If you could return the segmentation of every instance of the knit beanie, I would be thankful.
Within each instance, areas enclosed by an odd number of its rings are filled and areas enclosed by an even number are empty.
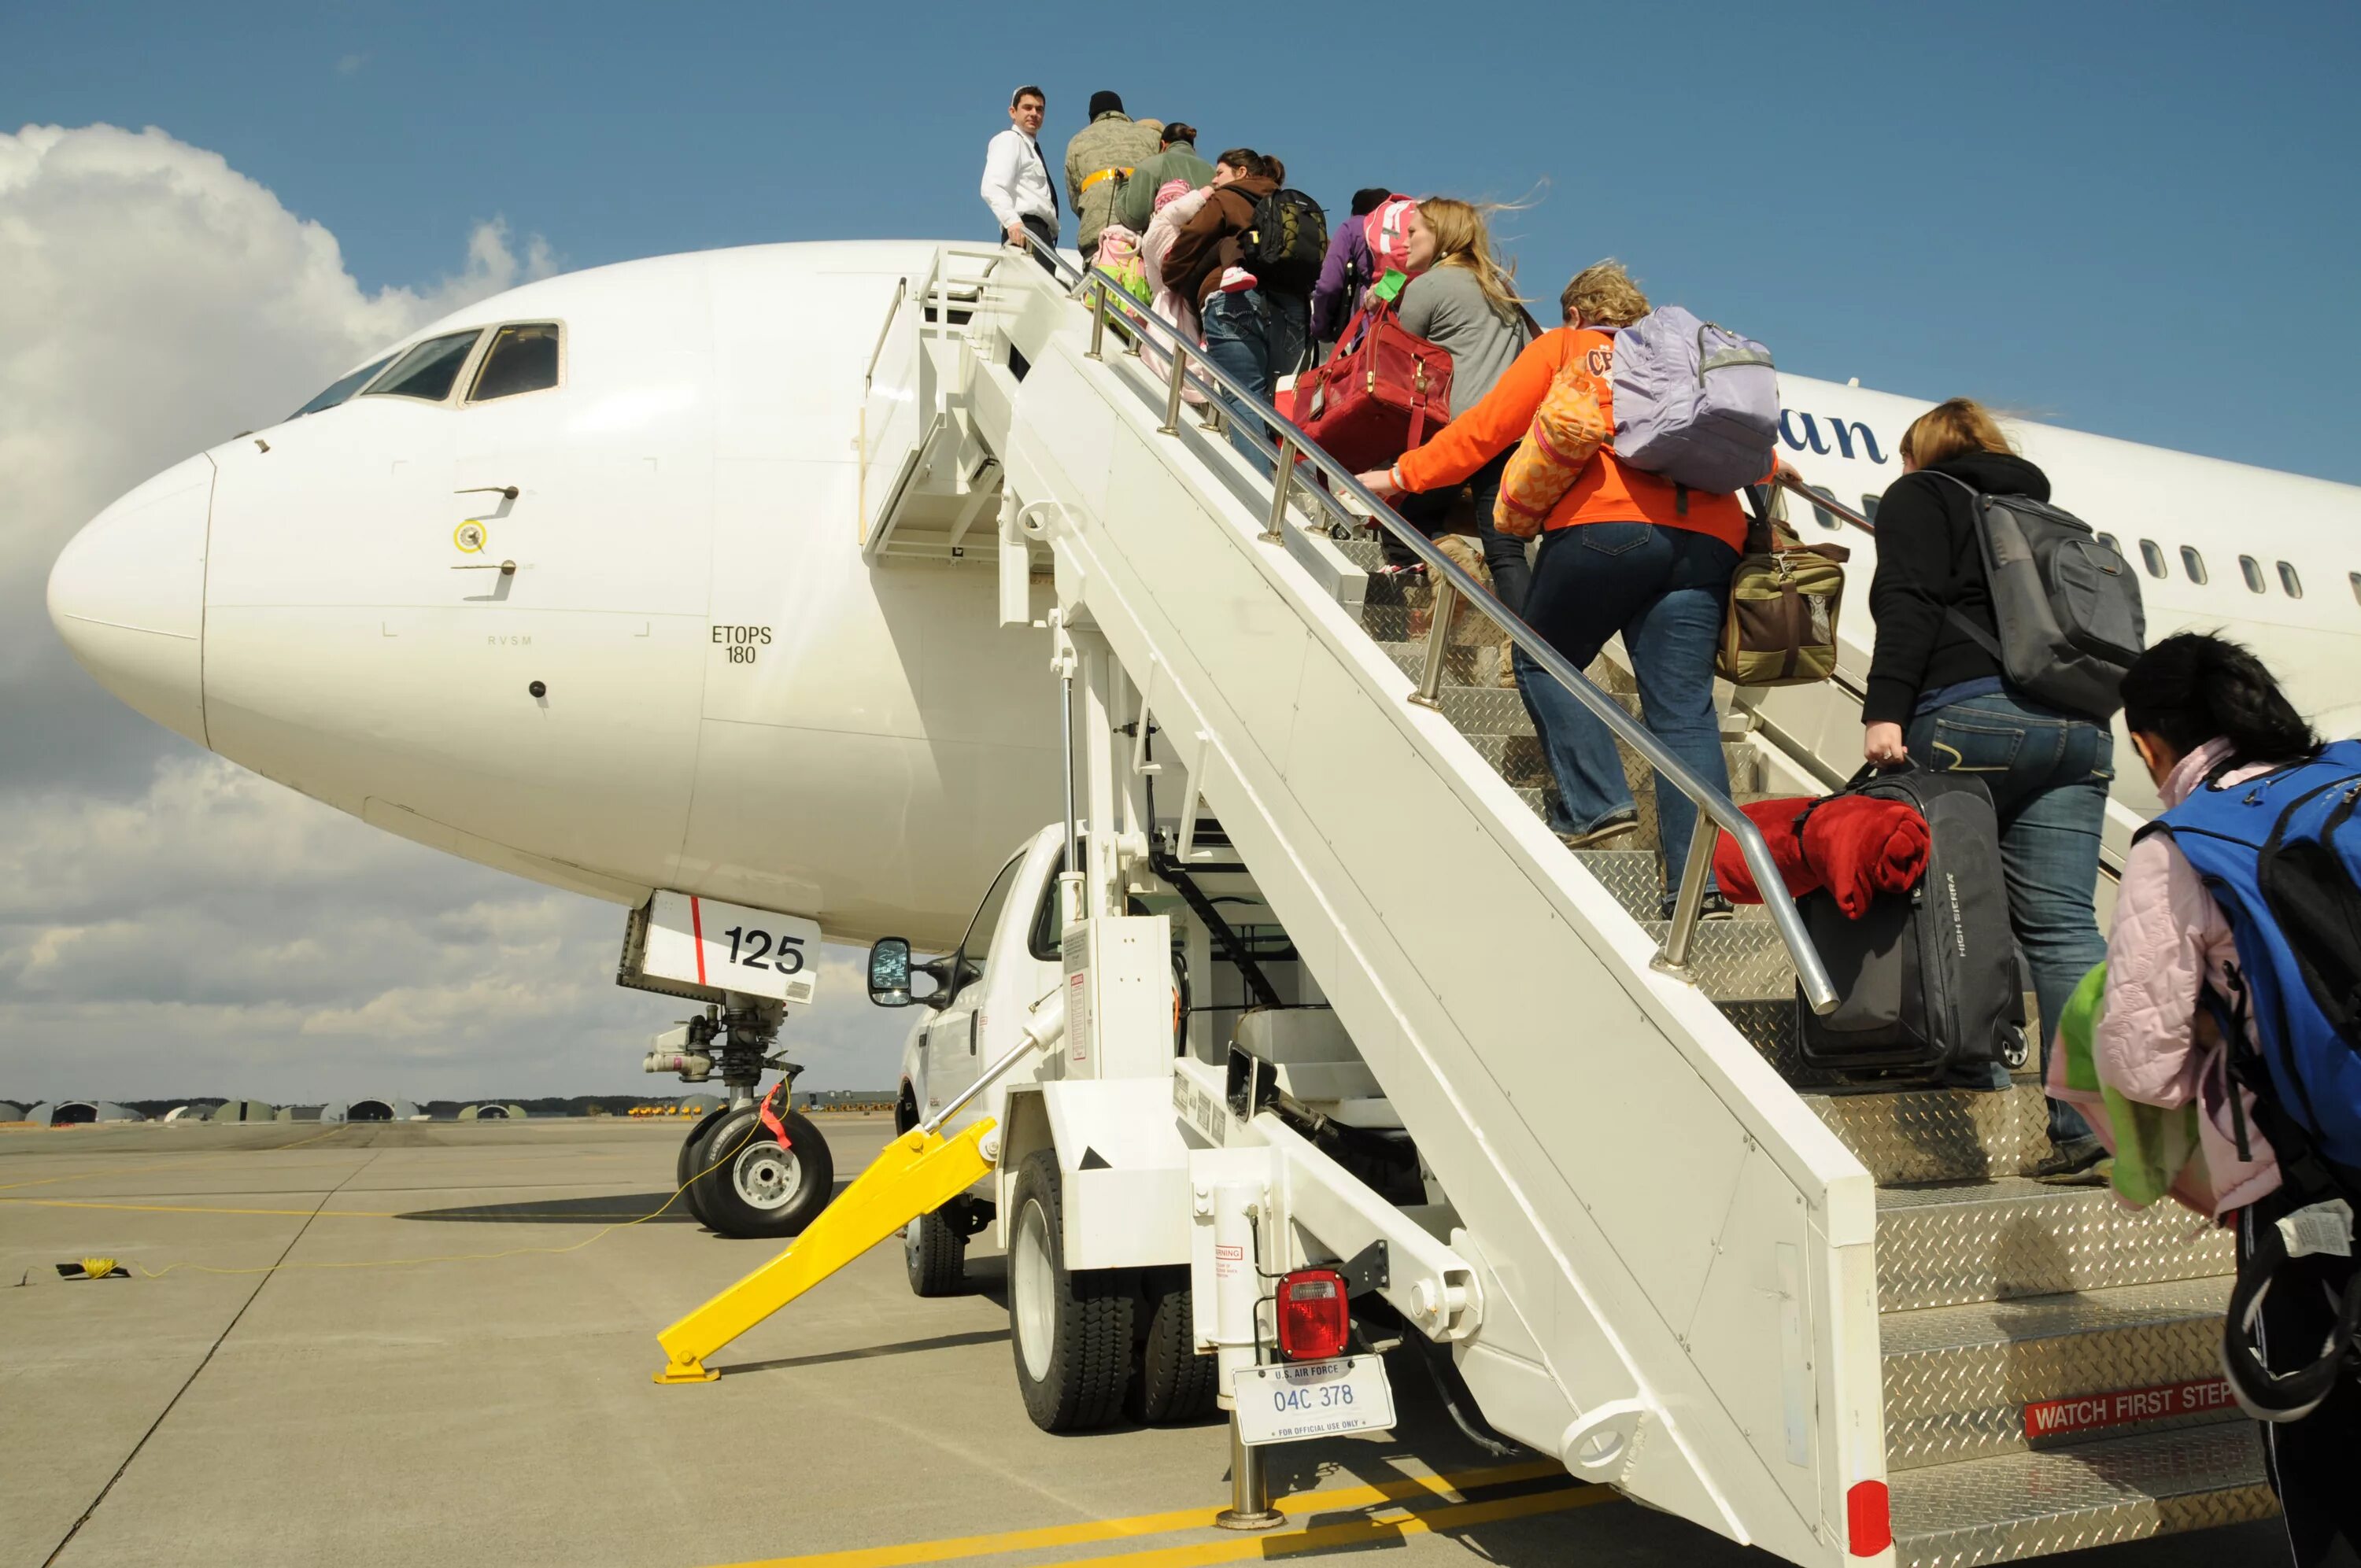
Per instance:
[[[1093,121],[1104,114],[1112,111],[1120,112],[1123,108],[1123,102],[1117,93],[1102,89],[1092,95],[1088,107],[1088,118]]]
[[[1153,201],[1153,210],[1159,211],[1190,192],[1191,187],[1186,179],[1177,177],[1166,181],[1157,189]]]

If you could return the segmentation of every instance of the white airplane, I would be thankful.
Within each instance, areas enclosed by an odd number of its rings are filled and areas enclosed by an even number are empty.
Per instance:
[[[892,417],[864,385],[890,307],[938,247],[903,242],[767,246],[642,260],[546,280],[468,306],[369,358],[284,422],[222,443],[144,483],[87,524],[55,563],[50,615],[80,662],[130,707],[247,767],[404,838],[634,909],[660,892],[804,917],[831,938],[856,942],[891,932],[939,949],[956,944],[975,894],[1008,851],[1060,815],[1060,704],[1046,631],[1001,629],[988,515],[970,562],[878,571],[862,551],[863,421]],[[2023,422],[2024,450],[2051,474],[2056,498],[2143,561],[2150,633],[2220,627],[2253,644],[2326,729],[2361,728],[2348,674],[2361,654],[2361,489]],[[1866,507],[1901,470],[1894,448],[1922,403],[1855,387],[1785,377],[1785,452],[1812,485]],[[1858,658],[1869,648],[1864,554],[1845,630]],[[2118,774],[2125,806],[2153,808],[2137,768]],[[964,474],[972,522],[997,480]]]

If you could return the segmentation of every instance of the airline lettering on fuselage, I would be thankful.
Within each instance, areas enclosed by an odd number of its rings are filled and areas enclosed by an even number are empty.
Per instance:
[[[1797,452],[1808,451],[1822,455],[1829,455],[1832,449],[1824,440],[1813,415],[1782,409],[1779,432],[1786,445]],[[1832,418],[1828,422],[1836,443],[1835,452],[1847,459],[1853,458],[1855,436],[1871,461],[1881,466],[1888,461],[1871,429],[1862,422]],[[1800,421],[1802,434],[1797,433],[1796,421]]]

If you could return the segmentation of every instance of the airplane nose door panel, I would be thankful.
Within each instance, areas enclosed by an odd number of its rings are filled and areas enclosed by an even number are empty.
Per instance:
[[[206,740],[201,683],[208,523],[215,466],[202,455],[169,468],[109,507],[71,539],[52,567],[48,588],[49,609],[57,630],[79,662],[112,693],[139,713],[203,745]]]

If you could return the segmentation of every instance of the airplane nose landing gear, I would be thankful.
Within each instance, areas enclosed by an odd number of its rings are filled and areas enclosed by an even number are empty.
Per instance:
[[[697,1121],[681,1147],[675,1169],[690,1212],[711,1229],[725,1236],[774,1239],[797,1234],[825,1207],[833,1193],[833,1161],[825,1139],[808,1119],[791,1109],[793,1082],[803,1068],[772,1052],[785,1014],[778,1003],[732,992],[726,1009],[717,1006],[658,1039],[643,1064],[647,1071],[675,1073],[689,1083],[720,1077],[730,1102]],[[755,1091],[766,1069],[784,1075],[760,1101]]]

